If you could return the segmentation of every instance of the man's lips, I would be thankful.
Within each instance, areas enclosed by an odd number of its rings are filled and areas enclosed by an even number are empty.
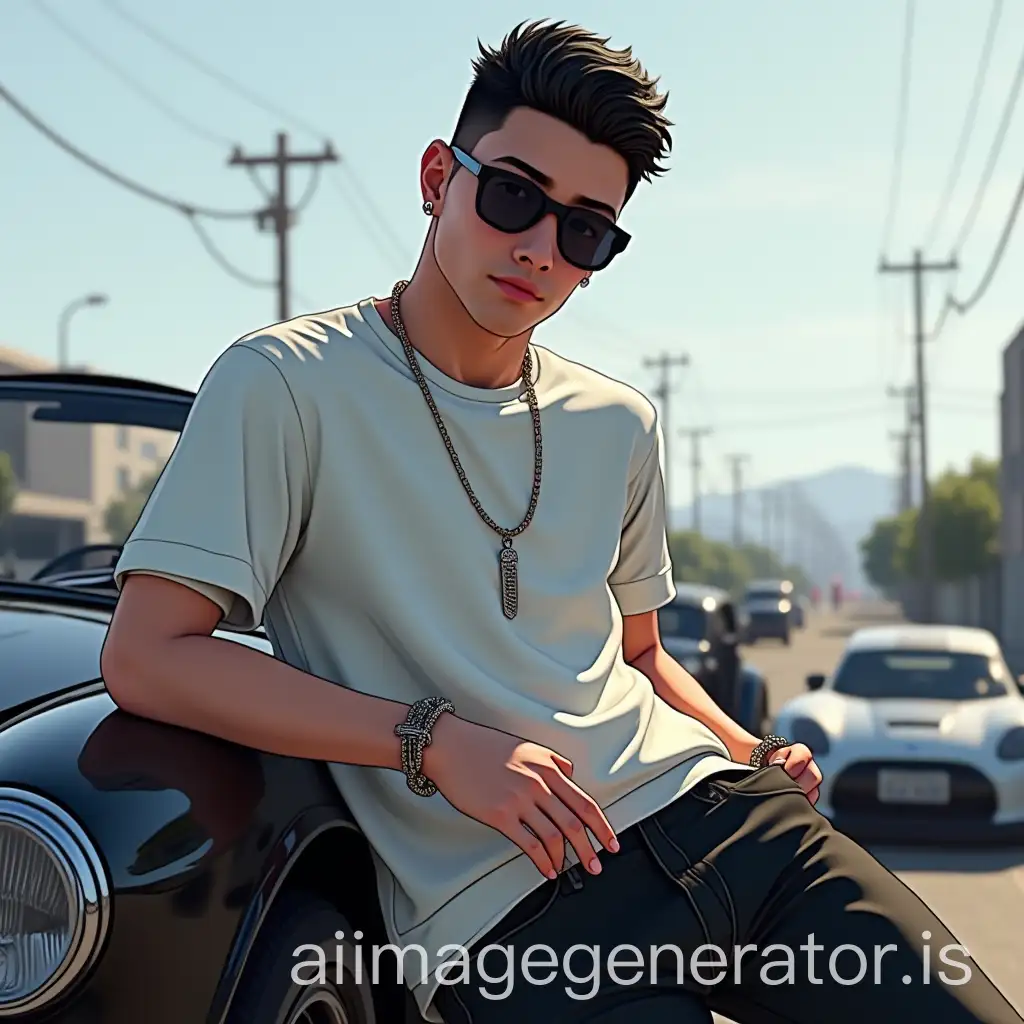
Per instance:
[[[541,301],[541,298],[530,283],[523,279],[511,277],[501,277],[491,276],[491,278],[506,295],[519,301]]]

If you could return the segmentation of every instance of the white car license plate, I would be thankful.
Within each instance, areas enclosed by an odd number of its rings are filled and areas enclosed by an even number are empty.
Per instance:
[[[880,770],[878,778],[878,798],[880,802],[889,803],[937,805],[949,804],[951,796],[950,776],[947,772],[935,771],[908,771]]]

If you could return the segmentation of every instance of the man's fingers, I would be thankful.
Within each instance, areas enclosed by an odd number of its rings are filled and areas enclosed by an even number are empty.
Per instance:
[[[522,815],[522,823],[542,842],[554,869],[560,872],[564,864],[566,837],[561,830],[560,825],[549,816],[546,808],[536,807]],[[552,804],[558,802],[551,799]]]
[[[601,868],[598,862],[595,868],[597,855],[586,829],[581,820],[560,800],[555,796],[551,796],[541,806],[541,810],[559,830],[561,839],[568,839],[584,867],[594,873]]]
[[[557,873],[550,856],[543,842],[520,822],[517,821],[506,829],[501,830],[510,840],[526,854],[546,878],[553,879],[557,877]]]
[[[591,797],[571,781],[565,778],[554,777],[550,782],[552,792],[582,823],[588,827],[601,845],[612,852],[618,852],[619,845],[613,829],[601,809]]]

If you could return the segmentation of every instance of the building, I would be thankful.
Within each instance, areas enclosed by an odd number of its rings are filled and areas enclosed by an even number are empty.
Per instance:
[[[178,436],[171,432],[113,425],[42,422],[33,418],[34,408],[23,402],[0,402],[0,450],[9,454],[18,486],[13,508],[0,524],[0,555],[14,561],[20,575],[75,547],[111,541],[104,524],[107,507],[161,470]],[[54,372],[57,365],[24,352],[0,346],[0,376],[24,373]],[[90,372],[88,367],[77,367],[77,372]]]
[[[1000,491],[1002,514],[1000,546],[1002,559],[1002,639],[1011,663],[1018,672],[1024,671],[1024,323],[1003,351],[1003,385],[1000,416],[1001,426]]]

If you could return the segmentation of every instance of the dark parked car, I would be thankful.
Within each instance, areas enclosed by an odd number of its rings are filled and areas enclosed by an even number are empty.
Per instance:
[[[757,735],[763,735],[770,725],[766,679],[753,667],[743,662],[738,648],[743,626],[738,619],[738,611],[728,593],[718,588],[696,584],[676,583],[677,593],[675,601],[659,610],[659,626],[664,646],[699,682],[720,707],[735,720]]]
[[[790,644],[791,637],[794,590],[792,582],[788,580],[758,580],[750,583],[745,591],[742,604],[747,621],[745,635],[746,642],[754,645],[759,639],[770,638],[781,640],[786,646]]]
[[[119,547],[97,541],[105,519],[131,516],[133,483],[157,470],[185,421],[194,396],[184,391],[121,379],[68,374],[0,378],[0,449],[8,454],[20,487],[12,511],[0,525],[0,552],[17,551],[16,579],[0,580],[0,1019],[73,1024],[365,1024],[421,1020],[393,966],[379,962],[379,984],[370,989],[371,963],[357,980],[351,936],[361,929],[364,943],[386,945],[369,850],[323,765],[270,755],[132,716],[114,706],[100,678],[100,650],[117,597],[111,579]],[[316,961],[307,944],[321,947],[325,969],[321,978],[307,965],[294,980],[293,968]],[[271,653],[266,635],[221,634]]]

